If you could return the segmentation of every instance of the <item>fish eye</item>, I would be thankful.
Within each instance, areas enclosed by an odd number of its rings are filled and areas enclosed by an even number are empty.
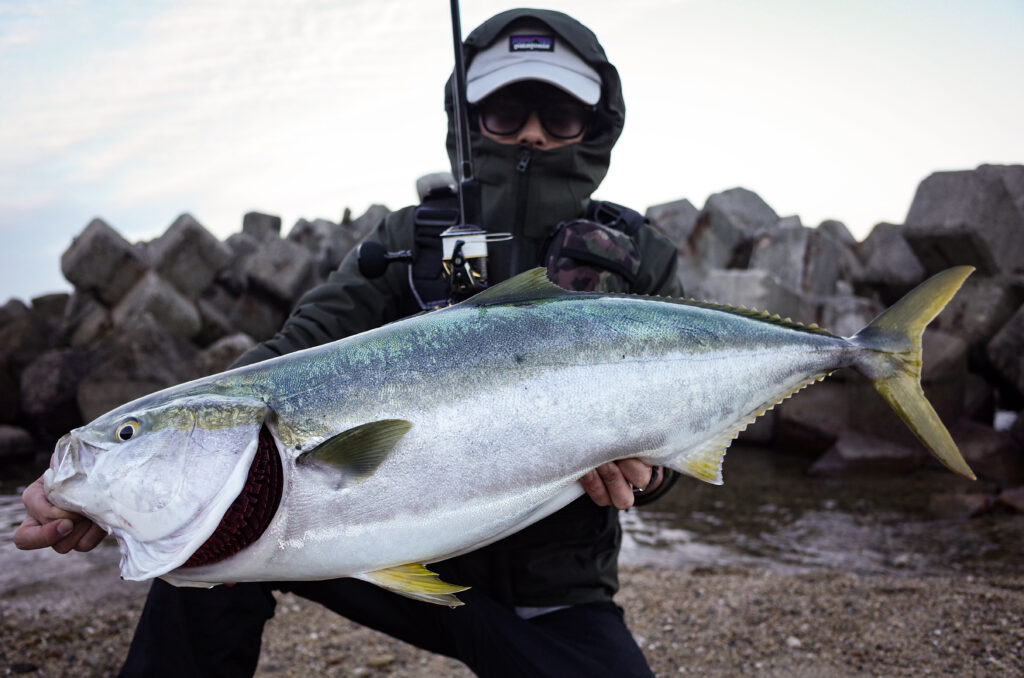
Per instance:
[[[137,433],[139,426],[138,420],[130,419],[117,426],[115,433],[115,437],[118,442],[124,442],[129,440]]]

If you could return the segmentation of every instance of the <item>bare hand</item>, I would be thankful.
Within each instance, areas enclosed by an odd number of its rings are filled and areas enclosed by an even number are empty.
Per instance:
[[[628,509],[634,505],[634,488],[654,489],[654,487],[647,488],[652,478],[652,467],[638,459],[631,458],[605,464],[589,472],[580,479],[585,491],[598,506],[612,505],[619,509]]]
[[[106,535],[104,530],[83,516],[57,508],[48,501],[43,490],[42,478],[39,478],[27,487],[21,496],[28,515],[14,533],[13,540],[16,547],[23,550],[37,549],[51,547],[59,553],[67,553],[73,549],[79,551],[89,551],[99,544]]]

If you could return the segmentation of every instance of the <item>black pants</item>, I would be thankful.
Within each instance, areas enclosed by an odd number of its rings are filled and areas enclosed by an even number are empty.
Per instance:
[[[288,591],[319,603],[354,621],[433,652],[459,659],[480,676],[653,676],[624,622],[621,609],[611,602],[581,604],[523,621],[507,607],[472,589],[458,595],[467,604],[455,609],[407,599],[358,580],[340,579],[316,582],[254,583],[208,589],[177,588],[157,579],[153,584],[120,676],[251,676],[257,666],[264,623],[274,615],[275,600],[271,590]]]

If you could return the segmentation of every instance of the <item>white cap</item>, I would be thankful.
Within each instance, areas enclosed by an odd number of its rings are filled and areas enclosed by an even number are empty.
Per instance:
[[[478,53],[469,65],[467,72],[467,103],[476,103],[498,89],[512,83],[527,80],[538,80],[554,85],[589,105],[595,105],[600,99],[601,87],[601,76],[577,54],[575,50],[543,24],[531,24],[502,32],[492,45]]]

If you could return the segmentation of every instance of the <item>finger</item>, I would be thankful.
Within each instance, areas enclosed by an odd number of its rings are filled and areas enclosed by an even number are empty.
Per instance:
[[[598,467],[597,471],[606,488],[612,504],[619,509],[628,509],[634,504],[633,489],[619,468],[615,463],[609,463]]]
[[[592,470],[582,477],[580,481],[586,493],[594,502],[597,506],[607,506],[611,505],[611,501],[604,483],[596,470]]]
[[[628,483],[634,488],[641,489],[647,488],[652,478],[652,467],[639,459],[632,458],[617,461],[616,464]]]
[[[64,519],[41,524],[30,516],[26,518],[13,534],[13,542],[18,549],[27,550],[45,548],[53,545],[60,541],[67,534],[73,531],[74,525],[70,520]]]
[[[96,547],[107,535],[106,531],[96,524],[90,523],[90,528],[74,547],[76,551],[84,552],[89,551]]]
[[[26,508],[27,513],[40,524],[61,519],[68,519],[75,522],[82,519],[80,515],[63,510],[50,503],[46,497],[41,477],[28,486],[22,493],[22,501]]]
[[[87,519],[83,519],[74,524],[72,531],[53,545],[53,549],[59,553],[65,554],[74,549],[82,538],[86,535],[94,524]]]

